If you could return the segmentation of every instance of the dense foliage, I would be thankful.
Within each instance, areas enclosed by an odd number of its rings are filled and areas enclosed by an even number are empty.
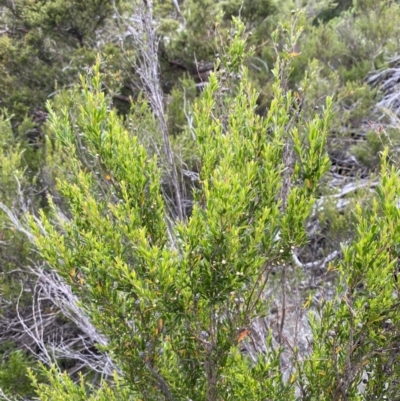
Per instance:
[[[399,222],[398,104],[396,87],[400,71],[397,55],[400,21],[399,1],[382,0],[304,1],[301,9],[295,0],[195,1],[34,1],[0,1],[0,273],[1,304],[0,327],[0,399],[81,400],[344,400],[399,399],[399,290],[398,286]]]

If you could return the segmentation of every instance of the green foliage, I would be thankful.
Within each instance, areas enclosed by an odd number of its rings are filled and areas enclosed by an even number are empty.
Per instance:
[[[3,391],[11,396],[22,396],[29,397],[34,395],[31,380],[28,376],[28,369],[34,369],[37,376],[37,380],[43,381],[43,376],[37,369],[36,364],[32,357],[29,357],[20,350],[15,349],[15,345],[8,343],[4,343],[0,349],[0,353],[2,357],[0,364],[0,387]]]
[[[393,21],[399,16],[398,10],[399,4],[395,2],[373,2],[363,1],[356,4],[349,10],[340,14],[340,18],[330,19],[328,23],[311,26],[307,19],[302,18],[305,28],[298,45],[298,56],[294,59],[291,83],[297,87],[302,100],[302,106],[309,110],[309,105],[318,104],[319,99],[323,100],[328,95],[335,99],[335,116],[332,126],[332,134],[331,150],[339,149],[343,153],[353,153],[363,165],[372,170],[379,170],[379,151],[383,148],[373,138],[372,133],[368,134],[366,143],[358,143],[356,147],[353,136],[363,136],[366,130],[365,124],[374,118],[374,107],[381,94],[365,83],[365,78],[369,71],[380,68],[393,53],[393,49],[397,47],[397,34],[398,24],[394,25]],[[311,78],[307,89],[302,82],[305,72]],[[389,137],[396,137],[390,132]],[[381,142],[385,145],[385,137]]]
[[[7,327],[6,321],[14,316],[17,299],[21,308],[30,303],[31,295],[22,291],[28,275],[23,271],[29,257],[31,261],[35,259],[31,252],[31,247],[24,236],[11,226],[8,216],[0,209],[0,296],[1,308],[0,315],[3,327]],[[29,193],[30,181],[25,172],[22,147],[16,143],[11,126],[11,118],[3,111],[0,116],[0,198],[2,205],[13,210],[17,215],[21,214],[21,197]],[[27,373],[27,367],[35,368],[35,361],[15,345],[3,340],[9,337],[7,332],[2,332],[2,343],[0,349],[0,388],[9,395],[31,396],[33,393]]]
[[[370,129],[365,135],[365,141],[362,142],[354,146],[352,150],[360,162],[374,171],[379,171],[381,152],[387,147],[389,151],[389,159],[394,165],[399,166],[399,160],[397,148],[400,139],[398,129],[394,128],[389,128],[385,129],[380,125],[375,125],[371,124]]]
[[[215,26],[215,22],[218,16],[221,12],[221,5],[217,2],[210,0],[186,0],[182,11],[183,21],[172,23],[169,15],[160,15],[166,20],[166,24],[161,25],[160,32],[164,37],[164,44],[170,60],[180,60],[189,68],[195,67],[195,60],[213,60],[216,48],[217,40]]]
[[[366,142],[355,146],[353,152],[361,162],[372,169],[379,165],[380,153],[385,145],[388,146],[387,140],[385,136],[382,137],[372,130],[366,133]]]
[[[10,118],[7,114],[3,113],[0,117],[0,197],[1,201],[7,208],[15,208],[16,212],[20,206],[21,197],[29,185],[29,180],[24,176],[23,155],[21,148],[16,142],[12,132]],[[10,228],[9,219],[1,209],[0,211],[0,258],[1,262],[0,267],[0,286],[3,298],[9,300],[15,300],[19,294],[21,277],[11,276],[10,271],[21,267],[21,263],[28,257],[30,248],[22,234],[16,232],[15,228]],[[4,307],[1,313],[5,313],[8,308]]]
[[[336,69],[341,68],[343,74],[349,78],[362,79],[371,68],[377,68],[382,65],[385,56],[392,54],[394,49],[398,47],[398,29],[399,3],[384,0],[379,2],[371,1],[363,1],[357,2],[354,8],[342,14],[340,18],[333,19],[327,23],[311,28],[302,47],[303,57],[309,60],[315,57],[324,62],[327,67]]]
[[[271,0],[220,1],[204,0],[186,0],[181,7],[181,14],[179,19],[173,18],[173,7],[162,2],[158,3],[156,9],[163,22],[158,30],[164,39],[163,43],[169,60],[178,61],[189,69],[196,69],[196,61],[213,61],[218,48],[221,48],[222,41],[229,36],[228,32],[232,19],[240,17],[248,29],[255,29],[255,34],[266,32],[266,19],[275,12],[276,7]]]
[[[257,0],[253,1],[249,0],[241,1],[235,0],[237,1],[222,1],[222,8],[225,14],[226,18],[238,17],[246,23],[252,25],[255,23],[259,23],[271,15],[275,10],[276,5],[270,0]]]
[[[104,380],[97,388],[86,384],[83,376],[80,376],[79,383],[73,382],[69,376],[65,373],[60,374],[54,366],[48,370],[42,367],[43,373],[46,377],[48,383],[39,383],[35,374],[29,370],[29,376],[32,381],[32,384],[41,401],[64,401],[67,394],[69,400],[80,401],[123,401],[138,400],[128,392],[127,388],[122,386],[120,380],[116,374],[114,378],[114,386],[109,386]]]
[[[31,387],[31,383],[27,375],[27,364],[25,359],[21,351],[15,351],[9,356],[7,361],[2,361],[0,368],[0,387],[5,391],[11,394],[15,395],[16,393],[20,395],[25,394],[29,395],[32,391]]]
[[[184,129],[187,124],[187,116],[190,111],[191,106],[196,96],[196,88],[195,83],[191,78],[181,79],[178,86],[173,88],[171,92],[170,99],[167,110],[168,116],[168,125],[171,135],[175,135],[181,133]]]
[[[232,399],[238,394],[255,397],[265,393],[290,397],[293,390],[290,384],[284,384],[279,369],[279,354],[271,352],[269,362],[261,359],[252,367],[243,354],[237,352],[237,346],[243,341],[252,320],[264,311],[261,295],[269,277],[265,272],[277,263],[283,263],[291,257],[291,249],[305,243],[304,223],[312,208],[318,181],[329,167],[325,146],[331,106],[329,98],[324,113],[298,126],[292,113],[293,95],[281,89],[279,63],[275,70],[274,99],[265,119],[255,113],[257,94],[249,83],[247,70],[241,66],[244,57],[243,24],[236,20],[236,33],[222,60],[228,71],[210,75],[209,82],[193,110],[194,127],[201,166],[199,188],[195,191],[192,215],[186,220],[167,226],[165,201],[161,195],[161,173],[155,157],[149,157],[137,137],[128,133],[101,89],[100,64],[96,65],[91,79],[82,81],[82,104],[72,112],[66,109],[57,114],[49,107],[51,129],[55,135],[56,148],[64,159],[69,158],[70,180],[59,179],[57,189],[68,204],[68,220],[63,217],[51,198],[49,214],[41,213],[41,225],[30,217],[30,224],[39,252],[71,285],[97,328],[110,339],[108,347],[122,368],[124,383],[141,399],[174,399],[213,400]],[[286,144],[293,141],[293,166],[286,166]],[[82,386],[68,387],[64,394],[84,394]],[[232,91],[225,91],[222,77],[230,73]],[[291,176],[284,172],[289,168],[293,169]],[[239,305],[236,298],[244,299]]]
[[[363,210],[359,204],[355,210],[357,232],[353,243],[342,247],[344,258],[339,267],[341,281],[338,291],[338,296],[332,301],[325,301],[320,311],[312,321],[314,339],[312,356],[307,362],[303,379],[307,386],[305,399],[314,399],[329,400],[344,397],[355,400],[382,397],[389,399],[398,399],[399,391],[396,381],[400,373],[393,351],[398,345],[399,316],[398,307],[398,283],[397,278],[398,266],[399,220],[398,197],[400,181],[398,172],[387,165],[387,150],[383,156],[382,176],[381,182],[377,189],[377,196],[371,209]],[[358,386],[365,372],[369,373],[363,399],[358,394]]]
[[[325,23],[334,18],[339,17],[342,12],[347,10],[353,6],[353,0],[338,0],[340,1],[336,1],[330,6],[332,7],[328,7],[319,13],[317,17],[315,18],[314,23],[315,24]]]
[[[60,87],[70,85],[77,79],[79,73],[86,67],[94,62],[96,53],[99,49],[109,54],[110,44],[104,45],[104,40],[99,41],[98,33],[106,24],[113,12],[113,5],[108,1],[101,0],[85,1],[69,1],[53,0],[48,2],[21,0],[10,2],[1,2],[0,7],[2,17],[1,21],[4,29],[0,38],[0,107],[6,107],[14,116],[14,120],[17,125],[27,114],[44,108],[45,101],[54,91],[57,85]]]
[[[2,113],[0,121],[0,181],[1,179],[0,191],[2,201],[9,204],[16,198],[17,194],[16,190],[15,177],[19,180],[23,179],[23,169],[21,161],[22,153],[13,136],[10,119],[6,114]]]
[[[357,82],[349,82],[337,93],[337,101],[343,111],[338,122],[343,127],[360,127],[363,119],[365,118],[373,107],[376,91],[372,89],[366,84],[361,84]]]
[[[399,2],[366,0],[351,1],[304,1],[305,12],[297,9],[298,1],[229,1],[193,0],[179,1],[180,12],[173,2],[155,1],[155,22],[160,39],[161,81],[166,95],[165,109],[176,160],[192,171],[194,179],[187,187],[190,216],[176,223],[168,213],[169,166],[163,153],[159,125],[148,104],[134,88],[138,81],[130,61],[136,54],[124,25],[141,2],[116,2],[123,19],[117,20],[111,1],[45,1],[16,0],[0,2],[3,30],[0,39],[0,105],[13,112],[0,118],[0,201],[20,215],[20,191],[29,195],[32,209],[40,202],[31,195],[39,180],[50,196],[38,220],[29,219],[41,257],[70,284],[97,329],[109,338],[109,345],[98,352],[109,351],[121,370],[121,376],[91,386],[83,376],[76,382],[55,368],[45,369],[47,384],[38,384],[37,373],[29,374],[40,400],[236,400],[282,399],[327,400],[398,399],[398,354],[398,209],[399,177],[388,161],[396,165],[398,131],[372,126],[363,143],[349,148],[349,132],[356,133],[370,115],[378,93],[362,81],[370,70],[381,67],[399,49]],[[296,369],[288,382],[282,380],[280,352],[269,338],[266,354],[253,362],[237,349],[249,340],[251,322],[268,312],[261,295],[270,286],[269,272],[290,263],[294,248],[308,249],[305,224],[312,213],[326,242],[318,252],[322,257],[343,245],[343,260],[329,267],[329,272],[339,272],[337,297],[323,302],[311,315],[313,334],[310,353],[303,363],[293,349]],[[359,162],[375,170],[387,145],[392,149],[383,159],[382,178],[376,193],[358,190],[345,210],[339,214],[335,199],[323,202],[324,210],[314,210],[316,196],[331,193],[319,183],[330,165],[326,150],[328,132],[330,151],[338,148],[354,154]],[[5,215],[0,213],[1,298],[14,302],[26,276],[8,272],[23,269],[31,255],[26,242],[10,225]],[[11,394],[31,395],[24,373],[32,361],[16,350],[0,365],[0,385]],[[201,61],[215,63],[214,73],[200,80],[207,83],[203,92],[195,86]],[[33,117],[49,97],[50,121],[42,128]],[[99,64],[77,84],[77,76],[94,62],[98,50],[109,62]],[[25,137],[46,132],[46,145],[42,150],[26,142]],[[126,106],[118,108],[123,118],[113,108],[118,98]],[[360,386],[367,375],[369,383],[361,396]]]
[[[292,399],[293,393],[290,386],[278,385],[276,379],[273,375],[279,368],[279,355],[272,353],[270,360],[263,356],[259,356],[259,360],[253,365],[249,361],[244,359],[236,349],[233,349],[227,364],[226,373],[226,384],[223,383],[226,400],[235,400],[240,399],[257,400],[266,398],[279,399]]]

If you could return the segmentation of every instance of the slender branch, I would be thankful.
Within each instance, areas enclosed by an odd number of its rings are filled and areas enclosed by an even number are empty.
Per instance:
[[[341,253],[341,251],[336,250],[331,253],[321,260],[319,260],[312,262],[306,263],[302,263],[294,252],[292,254],[292,258],[295,264],[299,267],[304,269],[308,269],[312,270],[325,268],[326,265],[330,262],[338,257]]]
[[[185,210],[182,198],[182,190],[174,155],[169,137],[167,120],[164,109],[163,94],[161,88],[158,55],[158,40],[154,24],[153,13],[153,4],[152,0],[138,2],[134,15],[127,19],[123,19],[115,7],[116,13],[129,33],[135,44],[135,50],[137,54],[137,60],[135,63],[135,70],[139,76],[151,107],[157,119],[162,136],[164,148],[164,155],[168,166],[170,178],[174,189],[175,211],[178,219],[182,221],[185,217]]]
[[[282,338],[285,321],[286,315],[286,264],[283,265],[281,281],[282,297],[282,310],[278,333],[278,341],[281,346],[282,344]]]
[[[15,401],[18,399],[14,398],[11,398],[5,394],[2,388],[0,388],[0,400],[7,401]]]

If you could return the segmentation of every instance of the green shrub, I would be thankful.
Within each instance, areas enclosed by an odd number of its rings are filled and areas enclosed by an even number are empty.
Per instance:
[[[121,367],[123,383],[137,399],[175,399],[212,400],[267,397],[293,399],[293,384],[283,382],[279,366],[279,351],[271,351],[267,358],[259,358],[253,365],[237,348],[249,336],[252,319],[263,313],[262,291],[268,282],[268,270],[291,259],[291,249],[305,243],[304,221],[311,212],[319,179],[330,168],[325,146],[331,106],[328,98],[326,112],[297,126],[292,110],[292,94],[281,90],[279,64],[275,70],[274,98],[267,116],[263,118],[255,113],[257,94],[249,84],[246,69],[241,66],[244,55],[243,24],[236,22],[237,31],[222,60],[228,71],[223,73],[241,74],[240,80],[232,79],[231,90],[225,91],[221,74],[211,74],[209,82],[193,110],[194,127],[201,166],[199,186],[195,192],[192,212],[189,219],[168,224],[166,204],[161,194],[160,170],[155,157],[149,158],[144,147],[126,131],[102,92],[99,65],[95,66],[93,78],[82,83],[83,103],[73,116],[65,110],[58,115],[50,108],[50,123],[60,153],[69,156],[72,180],[59,180],[58,189],[67,202],[68,219],[61,218],[51,198],[49,214],[42,213],[40,226],[31,218],[30,223],[36,246],[51,268],[56,269],[73,288],[97,328],[110,339],[107,347]],[[81,384],[73,386],[64,375],[56,377],[53,385],[37,388],[41,399],[86,396]],[[288,143],[292,143],[293,166],[285,159]],[[98,160],[96,167],[86,161]]]

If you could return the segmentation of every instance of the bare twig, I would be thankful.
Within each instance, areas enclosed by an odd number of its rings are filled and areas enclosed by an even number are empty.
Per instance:
[[[5,401],[17,401],[17,398],[11,398],[5,394],[2,388],[0,388],[0,400]]]
[[[17,305],[17,321],[9,323],[7,330],[15,341],[21,343],[39,360],[48,365],[56,363],[58,358],[72,359],[76,361],[74,372],[86,368],[90,369],[99,373],[104,377],[110,377],[114,371],[120,371],[118,367],[108,354],[96,351],[96,345],[106,345],[108,341],[105,337],[99,334],[83,311],[78,305],[78,300],[72,293],[71,289],[56,273],[41,266],[35,266],[30,269],[32,274],[37,277],[34,289],[32,309],[27,313],[19,308],[20,299]],[[56,322],[60,313],[77,327],[78,331],[71,326],[62,326]]]
[[[304,264],[300,262],[299,258],[297,256],[293,251],[292,256],[292,258],[294,262],[297,266],[306,270],[308,269],[311,270],[321,269],[325,268],[327,264],[338,257],[341,253],[341,251],[336,250],[331,253],[321,260],[313,261],[315,262],[304,263]]]
[[[143,0],[137,2],[134,14],[129,18],[123,18],[115,7],[116,14],[129,33],[130,38],[134,40],[137,59],[135,63],[135,69],[140,78],[144,90],[157,120],[162,135],[164,148],[164,154],[168,167],[171,182],[174,189],[175,210],[177,218],[182,221],[185,217],[185,210],[182,199],[182,190],[179,178],[174,155],[169,138],[167,121],[164,108],[163,95],[160,82],[158,54],[158,40],[155,27],[155,22],[153,18],[153,4],[152,0]]]

